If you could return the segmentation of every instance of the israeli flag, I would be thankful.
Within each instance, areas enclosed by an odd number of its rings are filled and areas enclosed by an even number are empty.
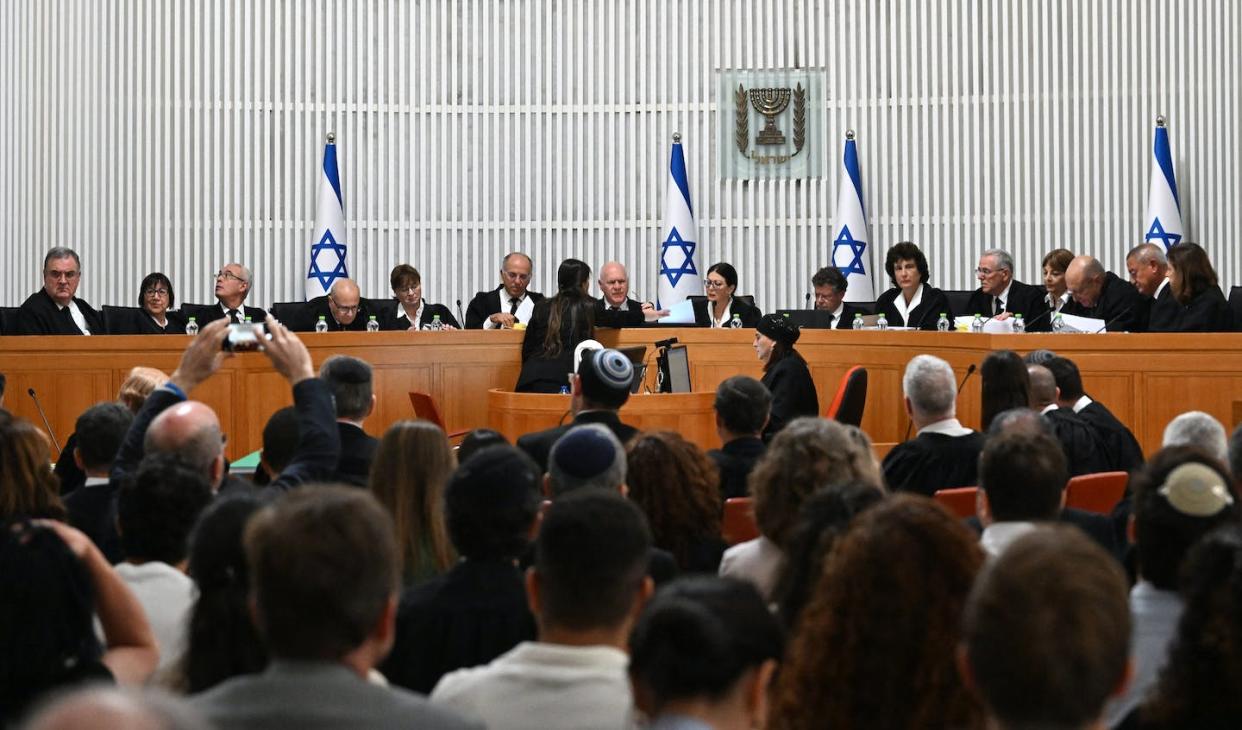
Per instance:
[[[693,295],[703,295],[703,287],[701,275],[695,264],[695,255],[698,244],[697,229],[692,206],[687,174],[680,134],[674,132],[666,197],[665,217],[661,241],[658,280],[658,308],[667,309]]]
[[[1184,231],[1167,128],[1163,117],[1157,117],[1153,149],[1154,155],[1144,227],[1144,242],[1162,244],[1166,251],[1182,240]]]
[[[305,286],[305,295],[307,300],[327,294],[337,279],[348,278],[346,232],[343,217],[343,206],[339,178],[334,134],[328,133],[325,148],[320,182],[316,223],[309,254],[309,263]]]
[[[833,219],[832,248],[832,263],[847,278],[847,290],[844,300],[850,302],[869,302],[875,299],[870,267],[869,236],[866,224],[861,175],[854,133],[851,129],[846,135],[836,214]]]

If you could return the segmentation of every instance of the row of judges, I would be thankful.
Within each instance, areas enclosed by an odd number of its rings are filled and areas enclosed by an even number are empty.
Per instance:
[[[851,329],[858,314],[884,314],[889,326],[934,331],[941,316],[979,315],[1000,320],[1022,315],[1027,331],[1049,331],[1057,313],[1100,319],[1108,331],[1149,332],[1233,332],[1236,323],[1207,253],[1197,243],[1183,242],[1165,252],[1160,246],[1144,243],[1127,252],[1128,282],[1089,256],[1077,256],[1065,249],[1052,250],[1042,260],[1043,287],[1016,280],[1012,255],[998,248],[983,252],[974,271],[980,286],[963,302],[932,286],[927,258],[915,244],[903,241],[888,249],[884,267],[892,285],[871,305],[845,302],[848,280],[837,268],[823,267],[812,278],[815,309],[830,313],[823,321],[832,329]],[[3,334],[182,334],[192,317],[199,327],[215,319],[263,321],[265,310],[244,304],[253,283],[251,271],[239,263],[229,263],[216,272],[213,305],[177,304],[172,280],[160,272],[148,274],[139,285],[138,307],[106,307],[108,318],[76,295],[81,278],[81,261],[74,250],[57,246],[46,254],[43,267],[44,287],[26,299]],[[274,305],[274,314],[294,330],[313,331],[321,321],[329,331],[364,330],[373,317],[381,331],[463,327],[450,307],[425,301],[420,273],[408,264],[397,265],[390,274],[391,299],[364,299],[354,280],[338,279],[329,294],[309,301]],[[529,289],[534,264],[527,255],[516,251],[503,259],[497,288],[476,293],[463,314],[465,329],[504,329],[531,323],[542,294]],[[696,326],[755,328],[763,314],[750,296],[738,294],[739,276],[732,264],[718,261],[706,270],[703,296],[692,298]],[[668,312],[631,297],[627,271],[621,263],[609,262],[600,269],[598,300],[586,294],[596,327],[632,327],[652,323]]]

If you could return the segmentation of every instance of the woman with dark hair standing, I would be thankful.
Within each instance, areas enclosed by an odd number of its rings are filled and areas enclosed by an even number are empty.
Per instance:
[[[1043,281],[1046,290],[1045,301],[1054,315],[1061,311],[1062,307],[1069,301],[1069,295],[1065,277],[1066,272],[1075,255],[1067,249],[1059,248],[1049,252],[1043,257],[1042,264]]]
[[[794,348],[801,331],[791,326],[786,318],[775,314],[770,314],[758,319],[753,346],[759,359],[764,365],[764,374],[761,381],[773,395],[768,423],[763,432],[763,437],[766,442],[791,420],[800,416],[818,416],[818,401],[816,388],[805,360]]]
[[[1233,332],[1234,322],[1227,301],[1219,288],[1217,275],[1204,249],[1195,243],[1183,242],[1169,249],[1167,254],[1169,286],[1180,309],[1174,323],[1174,331],[1185,332]]]
[[[576,363],[572,362],[574,350],[579,343],[594,336],[594,301],[588,294],[591,272],[588,264],[576,259],[565,259],[558,268],[558,293],[536,304],[525,333],[522,350],[523,364],[515,390],[519,392],[556,393],[568,385],[568,375],[576,370]]]
[[[704,282],[706,299],[694,300],[693,305],[697,325],[715,328],[729,328],[735,315],[741,321],[741,327],[755,327],[762,315],[761,311],[755,306],[734,297],[738,282],[737,271],[731,264],[721,262],[713,264],[708,270]]]
[[[876,301],[876,314],[884,314],[889,326],[936,331],[939,318],[943,312],[951,323],[954,315],[944,292],[928,285],[929,269],[926,257],[914,243],[901,242],[888,249],[885,267],[893,287],[881,294]]]
[[[980,369],[981,382],[981,431],[986,432],[995,416],[1006,410],[1014,408],[1026,408],[1030,406],[1030,377],[1023,359],[1013,351],[1003,350],[990,353],[984,360]]]
[[[143,314],[134,319],[140,334],[185,334],[187,318],[179,312],[172,311],[175,306],[175,293],[169,278],[162,273],[156,272],[147,275],[140,284],[138,304]]]

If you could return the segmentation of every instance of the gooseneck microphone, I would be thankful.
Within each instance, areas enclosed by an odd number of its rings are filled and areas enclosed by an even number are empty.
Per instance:
[[[1047,316],[1051,316],[1054,311],[1050,308],[1044,312],[1034,318],[1029,322],[1025,323],[1028,333],[1032,324]]]
[[[976,363],[971,363],[957,388],[956,394],[959,395],[964,386],[965,383],[977,369]],[[913,423],[912,418],[908,423],[906,432],[903,441],[908,441]]]
[[[1130,305],[1108,319],[1102,327],[1094,332],[1097,334],[1105,331],[1108,327],[1130,311],[1134,306],[1133,301]]]
[[[27,392],[32,399],[50,437],[55,445],[58,455],[61,453],[61,447],[41,405],[34,388],[30,387]]]
[[[465,320],[464,316],[462,312],[462,303],[460,299],[456,299],[455,302],[459,319],[459,322],[464,329],[465,326]]]
[[[811,308],[810,303],[811,305],[811,292],[806,292],[804,300],[804,308],[809,309]]]

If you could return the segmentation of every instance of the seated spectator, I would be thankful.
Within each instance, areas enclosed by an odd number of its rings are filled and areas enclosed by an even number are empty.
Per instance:
[[[1030,406],[1030,383],[1026,365],[1016,353],[1006,350],[992,352],[985,357],[980,368],[981,386],[981,417],[982,431],[987,432],[994,417],[1003,411],[1013,408]]]
[[[945,361],[932,355],[918,355],[908,363],[902,382],[906,412],[916,430],[916,438],[899,444],[885,457],[883,465],[885,480],[894,492],[907,491],[930,496],[940,489],[977,485],[977,463],[984,439],[983,435],[962,426],[956,417],[957,382],[952,367]]]
[[[284,470],[295,454],[299,438],[298,422],[299,418],[296,410],[292,405],[278,410],[269,418],[263,429],[259,464],[255,472],[253,479],[256,484],[261,486],[269,484],[275,476]]]
[[[1088,540],[1070,528],[1041,528],[1023,537],[981,573],[966,608],[960,664],[965,681],[977,690],[995,727],[1001,730],[1024,728],[1098,728],[1105,700],[1124,686],[1128,675],[1128,642],[1130,622],[1125,599],[1126,578],[1118,565]]]
[[[251,573],[253,617],[273,661],[262,674],[234,677],[195,697],[191,703],[218,727],[323,727],[388,728],[401,725],[452,728],[472,727],[410,692],[376,685],[366,678],[392,646],[400,565],[391,520],[370,494],[347,487],[326,486],[292,491],[261,510],[246,528],[245,549]]]
[[[1058,356],[1054,351],[1047,349],[1039,349],[1029,352],[1022,360],[1028,365],[1046,365],[1048,361]]]
[[[652,720],[651,728],[693,728],[764,727],[767,717],[768,689],[783,654],[784,642],[782,631],[753,586],[741,581],[710,577],[684,578],[661,589],[643,611],[631,636],[630,676],[637,706]]]
[[[319,378],[325,382],[332,394],[336,415],[336,423],[341,445],[336,471],[330,480],[366,488],[379,441],[362,430],[364,421],[373,412],[376,400],[373,390],[372,366],[360,359],[343,355],[334,355],[324,360],[319,371]]]
[[[27,730],[75,730],[88,727],[97,730],[211,730],[205,721],[182,700],[153,689],[110,688],[97,686],[59,696],[35,712],[23,727]]]
[[[1070,409],[1098,431],[1104,438],[1112,459],[1108,466],[1111,471],[1131,471],[1142,465],[1144,458],[1142,449],[1130,429],[1113,415],[1102,403],[1092,399],[1085,394],[1080,373],[1076,364],[1065,357],[1054,357],[1042,363],[1053,374],[1058,391],[1057,402],[1061,409]]]
[[[709,450],[707,454],[716,464],[720,477],[720,500],[749,496],[747,478],[766,447],[761,435],[768,420],[772,399],[771,394],[761,382],[748,376],[739,375],[728,378],[717,387],[714,404],[716,429],[722,444],[720,449]]]
[[[897,495],[859,515],[854,524],[834,545],[790,643],[774,693],[769,726],[784,728],[983,728],[981,708],[954,672],[954,651],[961,638],[962,611],[974,579],[985,558],[971,532],[935,502],[915,495]]]
[[[1162,447],[1184,445],[1197,447],[1205,451],[1213,458],[1222,463],[1228,463],[1229,457],[1227,440],[1223,425],[1211,415],[1201,411],[1190,411],[1177,416],[1167,424],[1162,436]]]
[[[196,592],[192,580],[185,574],[188,536],[200,514],[211,501],[213,495],[205,477],[179,463],[175,457],[168,455],[153,455],[144,460],[136,475],[122,486],[117,495],[116,520],[125,561],[116,566],[116,572],[134,593],[147,615],[160,652],[159,670],[168,668],[180,659],[185,644],[185,626]]]
[[[730,547],[722,556],[720,575],[746,579],[754,583],[766,600],[771,600],[776,580],[783,558],[783,552],[804,501],[815,492],[831,483],[839,481],[860,481],[881,490],[883,482],[871,452],[846,427],[834,421],[817,418],[800,418],[794,420],[774,438],[752,472],[750,479],[754,501],[754,513],[761,537]]]
[[[830,485],[809,497],[802,506],[797,521],[789,538],[785,558],[779,573],[773,597],[778,607],[777,614],[787,631],[793,631],[804,607],[822,572],[823,564],[836,542],[846,531],[858,514],[884,500],[885,494],[872,485],[858,482],[850,482]]]
[[[376,453],[370,476],[371,491],[393,519],[396,529],[399,563],[403,586],[410,586],[448,571],[456,559],[445,525],[443,511],[444,487],[455,466],[453,454],[444,431],[430,422],[405,420],[393,424],[385,434]]]
[[[1108,727],[1117,726],[1135,709],[1153,686],[1167,659],[1169,646],[1182,613],[1183,603],[1177,592],[1179,572],[1187,552],[1202,536],[1218,526],[1238,522],[1239,510],[1229,486],[1230,481],[1210,458],[1193,447],[1170,447],[1157,453],[1147,467],[1134,475],[1131,489],[1134,501],[1130,527],[1136,547],[1138,582],[1130,591],[1129,600],[1133,631],[1130,643],[1134,668],[1132,680],[1121,695],[1110,700],[1103,715]]]
[[[0,529],[0,580],[7,588],[0,592],[0,720],[7,722],[21,717],[25,710],[51,690],[91,682],[142,683],[154,669],[159,656],[141,605],[89,538],[69,526],[49,520],[36,523],[21,522]],[[97,641],[91,621],[98,617],[105,643]]]
[[[13,416],[8,411],[0,410],[0,524],[23,518],[43,518],[64,519],[67,513],[60,497],[56,478],[50,467],[50,457],[48,437],[28,420]]]
[[[485,666],[445,674],[431,695],[432,703],[481,719],[493,730],[510,728],[577,729],[590,727],[601,730],[633,727],[635,719],[627,672],[628,658],[625,652],[632,624],[652,591],[652,581],[646,575],[651,536],[639,509],[614,493],[591,489],[554,500],[546,512],[536,542],[536,562],[526,579],[528,601],[538,626],[538,642],[525,642]]]
[[[703,572],[716,574],[725,545],[721,533],[722,510],[718,490],[719,478],[712,462],[703,451],[673,431],[658,431],[639,435],[630,444],[626,461],[626,481],[630,497],[646,515],[655,545],[673,555],[681,572]]]
[[[539,512],[541,474],[527,455],[512,447],[504,445],[485,448],[457,469],[445,489],[445,517],[454,548],[462,558],[446,573],[403,592],[398,612],[394,647],[380,669],[391,683],[428,694],[445,673],[490,662],[522,642],[535,640],[536,628],[526,600],[523,575],[516,562],[529,546]]]
[[[490,446],[503,445],[509,445],[509,441],[500,432],[487,428],[477,428],[465,435],[457,449],[457,464],[462,464],[476,453]]]
[[[189,537],[188,573],[194,581],[198,594],[189,614],[183,653],[175,668],[162,678],[163,683],[175,690],[187,694],[199,694],[232,677],[259,672],[267,666],[267,652],[251,620],[247,603],[250,572],[246,563],[242,540],[247,523],[263,504],[256,495],[240,493],[216,499],[201,515]]]
[[[114,402],[103,402],[88,408],[75,422],[75,446],[73,452],[73,460],[86,476],[83,486],[64,497],[69,523],[90,537],[111,564],[119,563],[123,557],[116,522],[116,496],[119,485],[109,479],[109,473],[124,436],[133,421],[133,414],[123,406]]]
[[[1111,471],[1116,462],[1103,433],[1071,409],[1058,406],[1059,391],[1054,376],[1046,366],[1031,364],[1028,368],[1031,407],[1040,413],[1052,426],[1054,432],[1064,451],[1071,476]]]

